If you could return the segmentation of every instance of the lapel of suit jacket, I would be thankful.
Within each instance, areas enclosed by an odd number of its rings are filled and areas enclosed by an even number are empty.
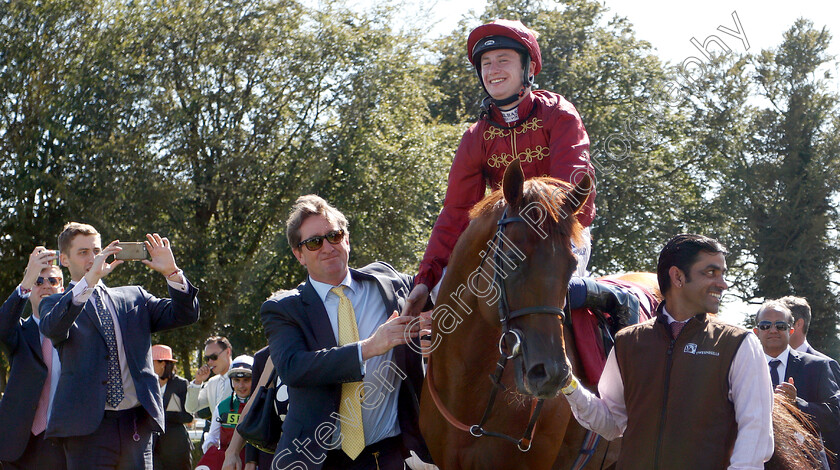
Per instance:
[[[93,292],[87,300],[83,307],[83,311],[89,316],[91,321],[95,326],[100,334],[104,342],[106,340],[104,331],[102,323],[94,305],[95,301]],[[103,301],[104,304],[104,298]]]
[[[395,292],[391,281],[386,278],[381,278],[375,275],[362,272],[354,269],[350,269],[351,275],[355,280],[367,280],[374,281],[382,297],[386,310],[386,320],[395,311],[402,312],[402,305],[398,302],[403,299],[398,299]],[[393,359],[397,366],[403,368],[406,362],[405,353],[406,355],[406,346],[401,345],[394,348],[393,351],[394,352]]]
[[[799,353],[791,349],[789,355],[786,368],[784,381],[786,381],[790,378],[793,377],[796,382],[802,375],[801,373],[802,369],[802,361]],[[797,382],[794,386],[800,387],[804,385]]]
[[[41,345],[41,339],[39,329],[34,319],[31,317],[23,323],[22,328],[21,328],[24,340],[32,350],[35,356],[43,362],[43,357]]]
[[[351,275],[354,279],[374,281],[381,295],[386,308],[386,318],[390,317],[392,312],[395,310],[400,310],[400,306],[392,285],[388,279],[382,279],[379,277],[374,275],[361,272],[354,269],[350,269]]]
[[[170,398],[173,393],[176,383],[170,378],[167,382],[165,391],[163,397],[163,408],[164,412],[166,412]]]
[[[329,348],[336,347],[337,345],[330,321],[321,298],[316,291],[307,278],[306,282],[301,293],[301,299],[304,309],[303,316],[309,323],[319,347]]]
[[[126,332],[125,317],[125,313],[130,312],[128,300],[125,295],[123,295],[121,290],[106,288],[105,289],[108,296],[111,300],[115,308],[115,312],[114,313],[118,321],[121,332]]]

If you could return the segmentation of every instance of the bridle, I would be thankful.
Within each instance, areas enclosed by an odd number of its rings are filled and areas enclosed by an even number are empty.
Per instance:
[[[507,361],[521,355],[524,341],[521,331],[509,327],[509,321],[523,316],[534,314],[547,314],[559,316],[562,322],[566,316],[564,310],[558,307],[548,306],[528,307],[511,311],[508,302],[504,280],[507,276],[502,274],[502,238],[507,224],[517,222],[526,222],[522,217],[516,216],[508,217],[506,207],[497,224],[497,229],[490,244],[494,248],[484,253],[478,268],[480,270],[490,254],[493,250],[494,272],[493,282],[499,290],[498,309],[502,332],[498,342],[500,355],[495,371],[491,378],[493,387],[482,417],[479,423],[471,426],[462,423],[454,417],[441,401],[434,385],[432,370],[431,355],[427,365],[426,377],[431,397],[441,415],[453,426],[476,437],[487,436],[501,438],[516,444],[520,451],[527,452],[531,447],[534,428],[545,400],[532,397],[530,418],[527,427],[519,439],[504,433],[484,430],[484,426],[489,417],[499,390],[505,388],[501,380]],[[505,340],[510,335],[514,340],[507,348],[509,352],[505,351]]]

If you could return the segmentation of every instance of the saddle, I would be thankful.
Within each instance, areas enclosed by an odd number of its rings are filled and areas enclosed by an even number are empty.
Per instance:
[[[609,327],[609,314],[586,308],[572,309],[570,316],[574,340],[583,371],[583,379],[590,384],[597,384],[605,366],[607,355],[615,342]],[[641,285],[633,282],[608,277],[598,279],[599,283],[608,284],[628,291],[639,299],[639,323],[643,322],[654,317],[659,301],[655,296]]]

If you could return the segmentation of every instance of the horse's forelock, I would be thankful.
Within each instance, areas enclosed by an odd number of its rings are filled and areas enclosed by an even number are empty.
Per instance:
[[[568,194],[573,189],[572,185],[559,179],[548,177],[536,177],[525,181],[523,198],[518,205],[508,212],[508,216],[517,215],[536,201],[548,215],[540,228],[551,236],[567,236],[579,247],[582,243],[582,226],[573,214],[566,214]],[[497,189],[474,206],[469,215],[472,220],[489,214],[495,215],[507,206],[502,189]]]

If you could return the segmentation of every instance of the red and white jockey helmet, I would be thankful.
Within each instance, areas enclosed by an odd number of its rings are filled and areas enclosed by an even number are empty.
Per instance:
[[[514,101],[524,93],[524,88],[532,86],[534,82],[534,76],[540,72],[542,64],[541,53],[535,32],[531,30],[519,21],[499,19],[478,27],[471,32],[468,38],[467,49],[469,60],[475,68],[480,82],[484,86],[481,74],[481,57],[483,53],[498,49],[513,49],[520,53],[523,59],[523,89],[519,94],[503,100],[493,100],[500,106]],[[534,75],[529,75],[529,65],[531,61],[535,64]]]

